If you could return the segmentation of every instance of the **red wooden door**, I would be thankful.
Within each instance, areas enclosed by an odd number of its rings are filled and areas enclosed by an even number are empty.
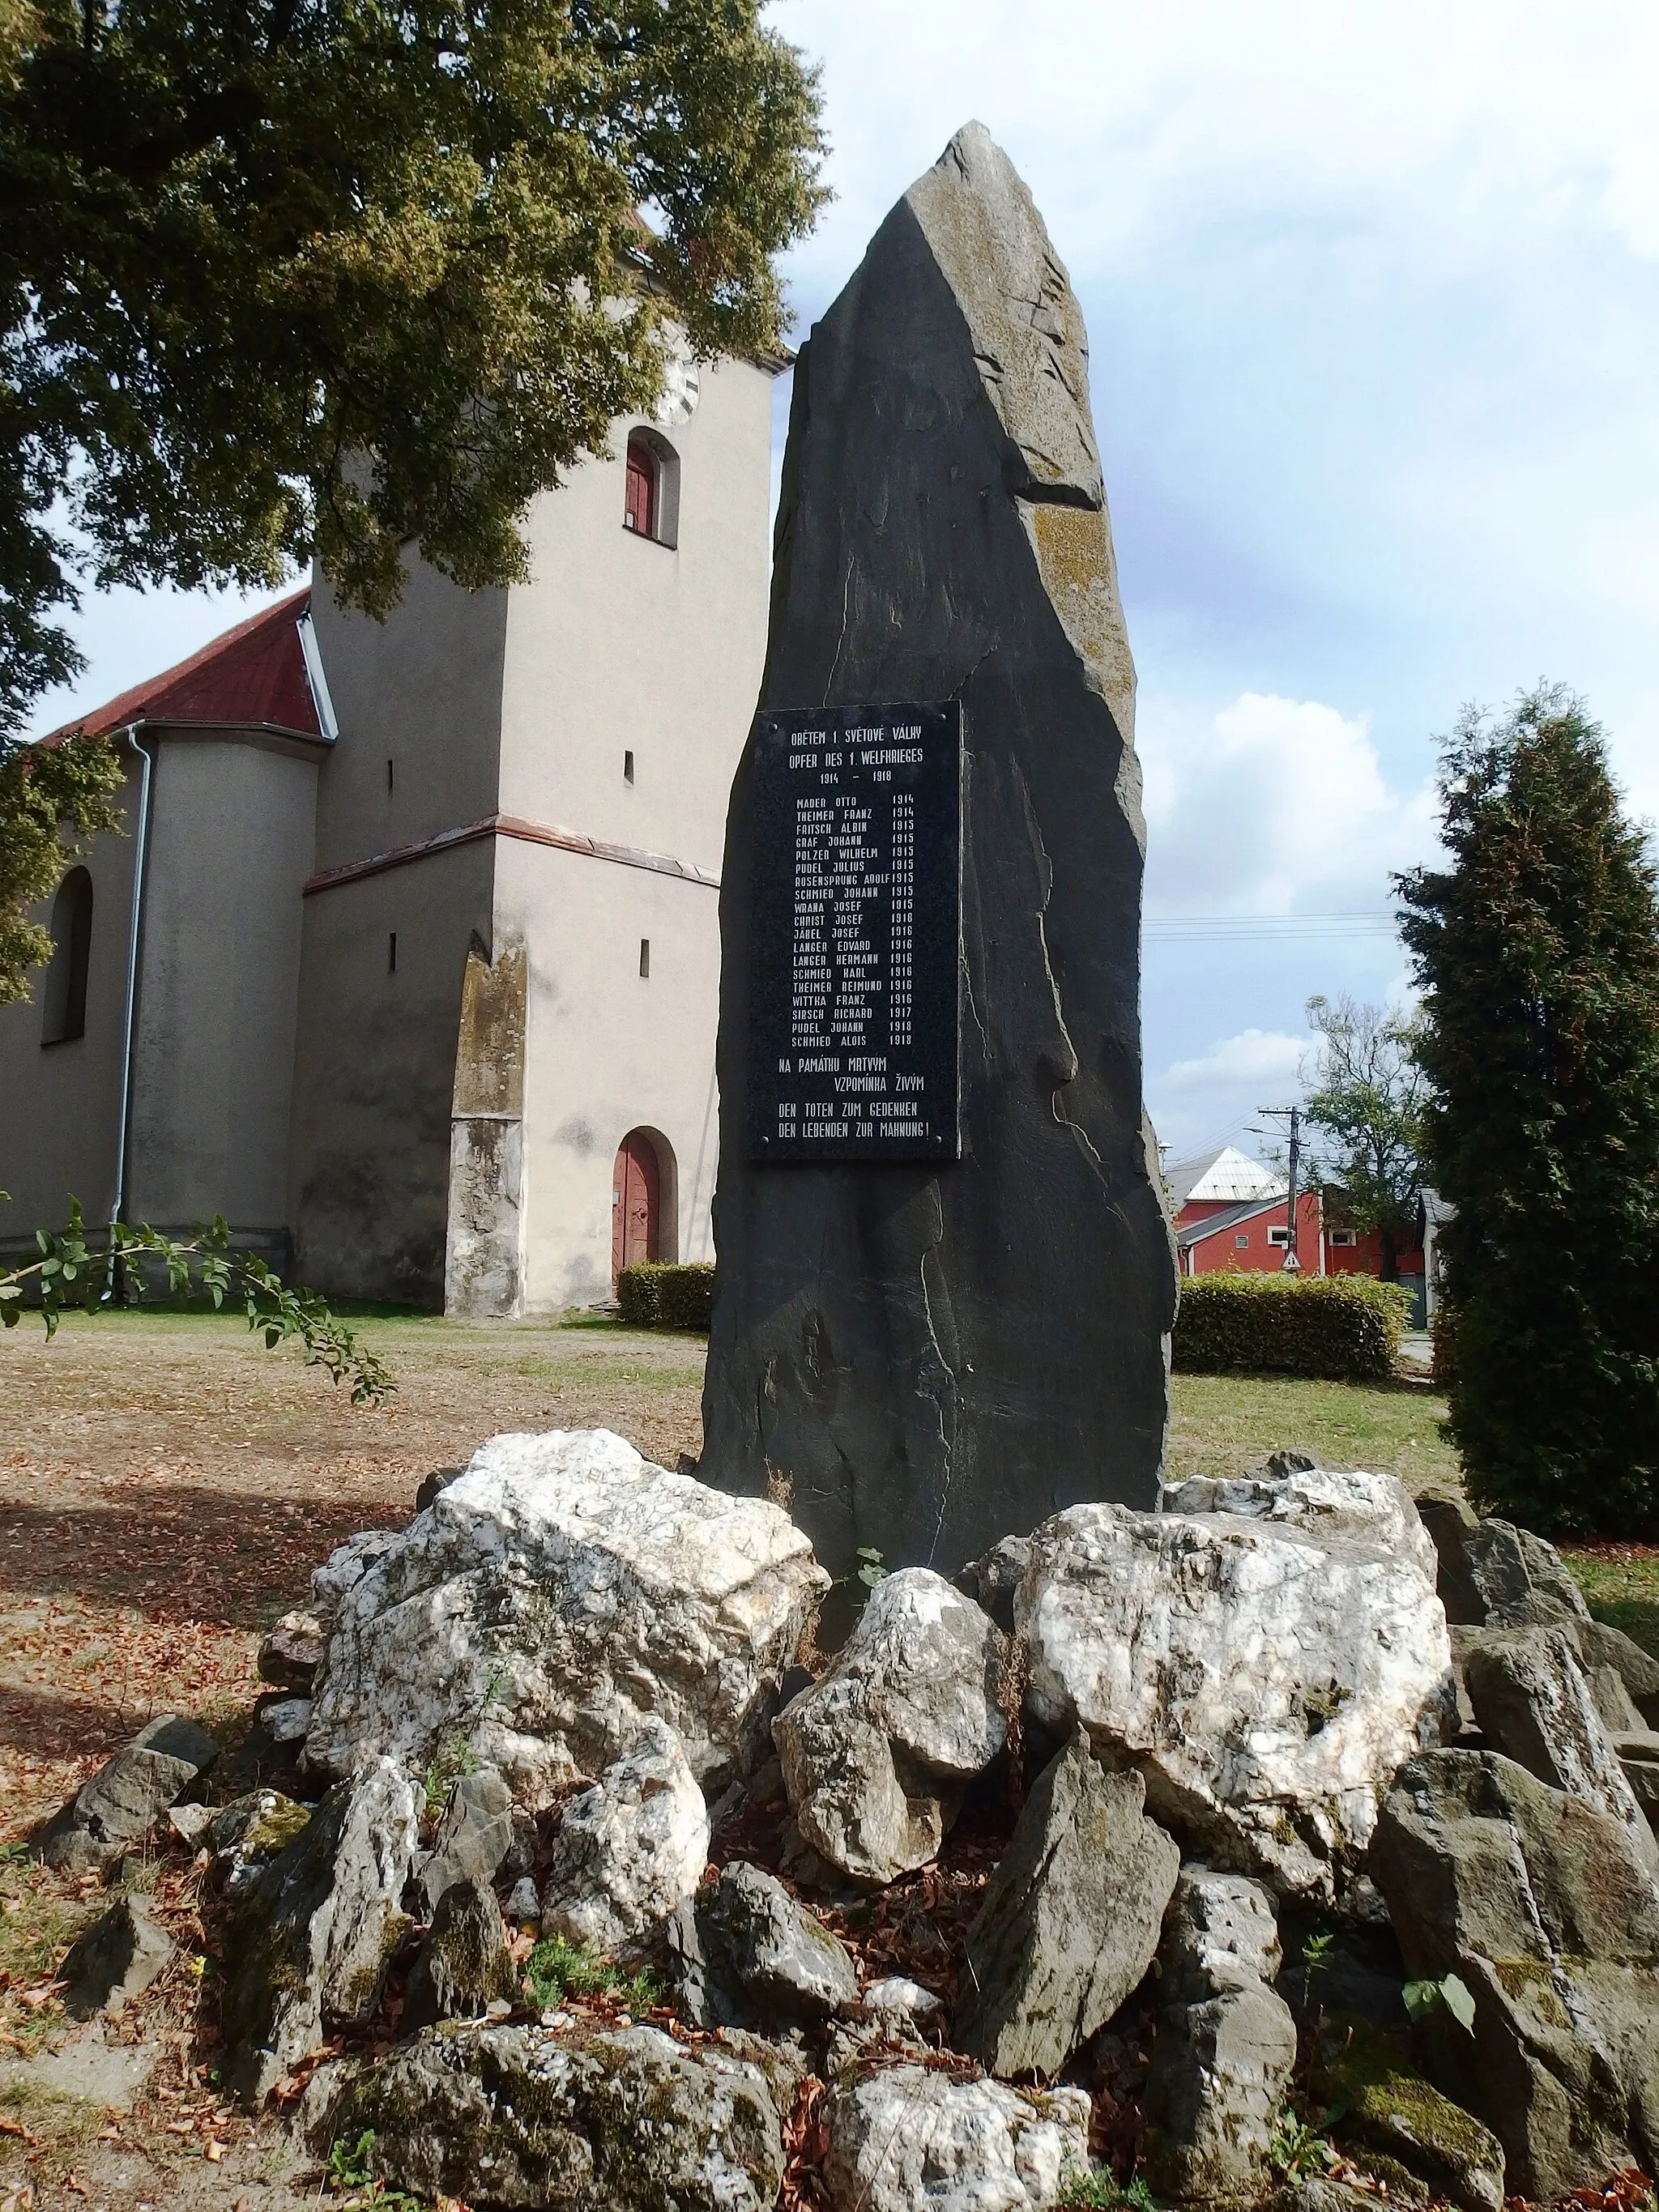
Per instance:
[[[647,1138],[632,1132],[623,1141],[617,1155],[613,1174],[613,1285],[623,1267],[641,1261],[653,1261],[659,1256],[659,1172],[654,1149]]]

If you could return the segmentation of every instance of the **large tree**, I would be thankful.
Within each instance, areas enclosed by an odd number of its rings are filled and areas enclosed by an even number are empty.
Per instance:
[[[1659,884],[1642,830],[1626,818],[1608,771],[1601,732],[1571,693],[1548,687],[1525,696],[1501,720],[1468,711],[1444,749],[1440,783],[1448,865],[1400,878],[1403,928],[1424,995],[1419,1056],[1435,1089],[1425,1122],[1425,1163],[1434,1189],[1456,1209],[1440,1237],[1444,1292],[1456,1335],[1449,1422],[1476,1502],[1542,1531],[1633,1536],[1659,1535]]]
[[[0,0],[0,751],[40,693],[78,665],[58,616],[83,583],[271,585],[315,553],[347,601],[379,613],[396,600],[409,545],[465,586],[505,583],[525,573],[520,525],[531,498],[607,441],[616,416],[649,409],[659,392],[665,322],[696,352],[764,352],[780,344],[785,314],[770,256],[808,227],[823,197],[815,73],[760,18],[760,0]]]
[[[1382,1279],[1397,1280],[1399,1247],[1415,1236],[1422,1188],[1419,1144],[1427,1083],[1417,1055],[1417,1019],[1343,995],[1333,1000],[1317,995],[1307,1002],[1308,1020],[1318,1040],[1309,1070],[1305,1116],[1316,1133],[1320,1170],[1343,1187],[1355,1226],[1380,1236]]]

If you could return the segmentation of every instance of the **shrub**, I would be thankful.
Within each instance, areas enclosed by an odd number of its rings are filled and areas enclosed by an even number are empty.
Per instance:
[[[708,1330],[711,1317],[714,1270],[711,1263],[647,1263],[634,1264],[623,1269],[617,1281],[620,1319],[634,1327]]]
[[[1411,1308],[1407,1291],[1360,1274],[1321,1277],[1261,1273],[1217,1273],[1183,1281],[1172,1347],[1172,1364],[1179,1370],[1201,1372],[1238,1370],[1282,1372],[1340,1380],[1382,1379],[1389,1376]]]

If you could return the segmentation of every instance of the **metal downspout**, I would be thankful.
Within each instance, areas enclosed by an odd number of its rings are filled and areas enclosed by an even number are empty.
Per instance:
[[[114,1190],[108,1215],[111,1230],[121,1220],[125,1202],[131,1107],[132,1077],[142,909],[146,876],[154,757],[139,744],[137,733],[141,725],[136,722],[126,726],[124,737],[143,763],[127,957]],[[112,1252],[105,1296],[106,1300],[114,1298],[117,1267]]]

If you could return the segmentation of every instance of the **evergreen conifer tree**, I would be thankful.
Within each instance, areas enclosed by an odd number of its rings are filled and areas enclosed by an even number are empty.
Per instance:
[[[1449,1424],[1477,1505],[1544,1533],[1650,1537],[1659,1534],[1659,884],[1641,831],[1626,820],[1608,772],[1601,731],[1571,693],[1549,686],[1522,697],[1502,720],[1468,710],[1443,750],[1440,784],[1449,866],[1398,878],[1404,933],[1425,999],[1419,1057],[1436,1090],[1424,1131],[1431,1185],[1456,1212],[1441,1235],[1443,1289],[1456,1344]]]

